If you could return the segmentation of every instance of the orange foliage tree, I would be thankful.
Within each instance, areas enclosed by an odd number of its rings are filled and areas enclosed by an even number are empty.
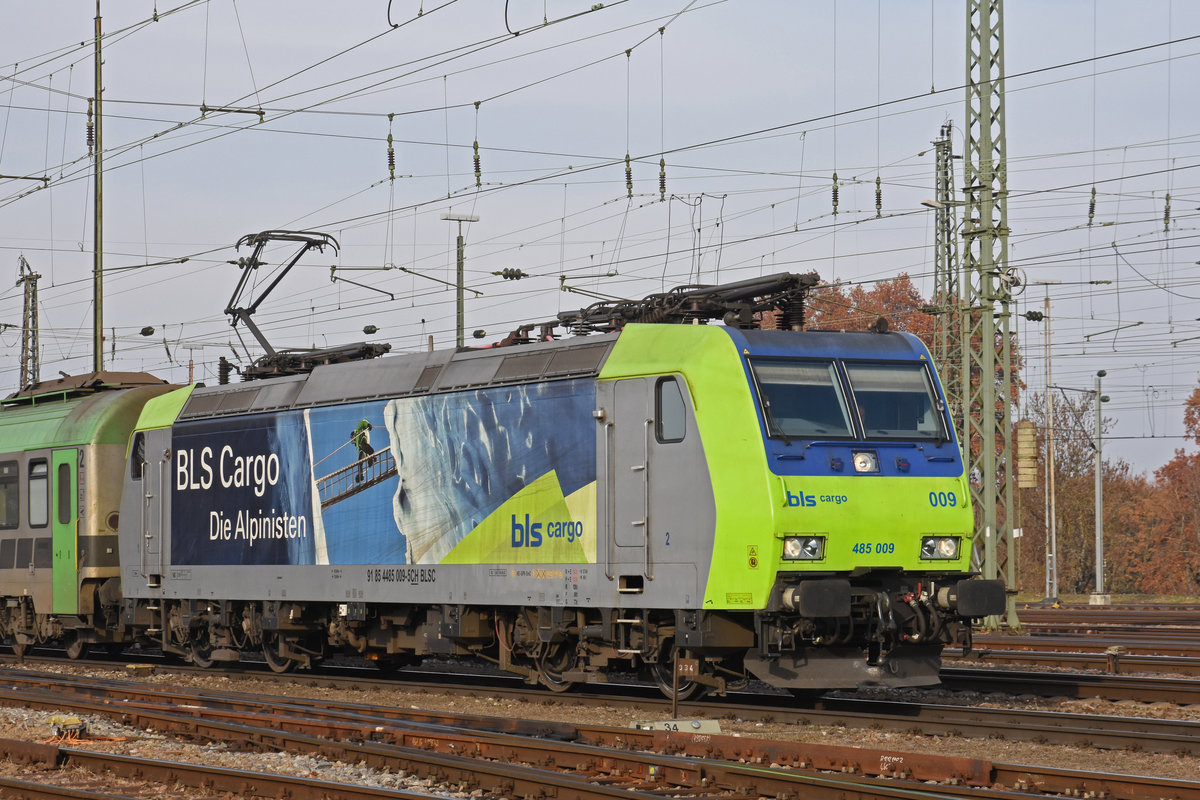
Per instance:
[[[828,330],[866,330],[881,317],[888,319],[889,329],[908,332],[918,336],[928,345],[932,344],[933,318],[921,310],[927,303],[906,273],[901,273],[895,278],[877,282],[870,289],[860,285],[849,286],[839,283],[817,287],[808,296],[806,311],[806,328]]]
[[[1129,510],[1140,526],[1139,535],[1130,545],[1127,560],[1114,568],[1127,572],[1140,591],[1148,593],[1197,595],[1200,591],[1200,453],[1189,453],[1179,448],[1172,460],[1155,472],[1156,481],[1152,491],[1136,508]],[[1198,385],[1184,405],[1184,432],[1195,444],[1200,445],[1200,386]]]

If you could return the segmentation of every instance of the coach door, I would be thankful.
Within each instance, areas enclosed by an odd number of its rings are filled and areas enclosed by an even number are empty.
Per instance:
[[[79,597],[78,580],[78,449],[71,448],[52,451],[50,475],[51,488],[50,497],[50,515],[52,522],[52,579],[53,591],[52,600],[53,614],[77,614]]]

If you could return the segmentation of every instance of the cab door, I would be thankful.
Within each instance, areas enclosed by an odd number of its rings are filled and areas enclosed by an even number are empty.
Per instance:
[[[140,540],[140,573],[144,578],[148,587],[156,588],[161,585],[161,577],[164,571],[162,545],[166,507],[166,493],[169,487],[167,475],[169,434],[162,431],[138,431],[134,436],[129,466],[135,487],[138,493]]]
[[[52,611],[57,614],[77,614],[79,606],[78,571],[78,465],[79,451],[74,448],[52,450],[51,461],[52,577]]]
[[[642,593],[659,574],[659,567],[676,566],[668,582],[681,597],[696,598],[696,572],[692,565],[709,560],[706,548],[711,548],[715,519],[715,508],[703,450],[695,425],[695,419],[682,376],[670,375],[621,379],[600,387],[601,406],[611,409],[600,445],[605,453],[600,496],[601,530],[611,539],[605,554],[609,577],[616,576],[622,593]],[[678,565],[689,565],[687,577],[681,577]]]

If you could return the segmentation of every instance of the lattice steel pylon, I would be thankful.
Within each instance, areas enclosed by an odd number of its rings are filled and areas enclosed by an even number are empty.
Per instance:
[[[963,361],[968,388],[965,423],[968,434],[964,443],[976,512],[975,553],[981,555],[982,577],[994,579],[1003,576],[1010,591],[1005,622],[1013,628],[1018,624],[1015,607],[1015,559],[1013,553],[1012,381],[1010,324],[1011,278],[1007,268],[1008,244],[1006,166],[1002,0],[967,0],[967,74],[964,170],[966,200],[964,280],[966,284]],[[987,627],[999,628],[999,617],[988,618]]]
[[[948,122],[942,126],[938,139],[934,141],[936,182],[935,194],[936,200],[934,267],[933,323],[934,327],[933,354],[947,399],[948,407],[961,442],[966,442],[963,401],[968,392],[963,384],[962,353],[962,315],[963,299],[961,295],[959,247],[957,236],[956,209],[961,204],[955,199],[952,142],[952,123]]]
[[[40,369],[38,325],[38,310],[37,281],[42,276],[34,271],[22,254],[18,256],[19,274],[17,285],[24,284],[24,297],[22,321],[22,331],[20,361],[20,383],[18,388],[22,389],[40,381]]]

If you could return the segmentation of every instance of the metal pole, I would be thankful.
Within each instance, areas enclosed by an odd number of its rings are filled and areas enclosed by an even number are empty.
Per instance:
[[[22,332],[20,362],[20,380],[18,388],[22,389],[40,381],[40,351],[38,309],[39,305],[37,287],[40,274],[35,272],[23,255],[18,255],[19,273],[18,285],[24,284],[23,297]]]
[[[103,259],[103,197],[102,182],[103,174],[102,159],[103,149],[102,128],[103,124],[102,99],[103,88],[102,77],[100,0],[96,0],[95,32],[95,145],[94,208],[94,231],[93,304],[94,308],[93,345],[93,371],[103,372],[103,290],[102,281]]]
[[[1047,501],[1048,505],[1047,522],[1048,528],[1047,539],[1046,574],[1047,582],[1046,597],[1050,599],[1058,599],[1057,541],[1055,475],[1054,411],[1053,402],[1051,349],[1051,324],[1049,308],[1049,296],[1047,287],[1044,302],[1046,371],[1047,459]]]
[[[461,230],[462,221],[459,221],[458,226],[459,230],[457,238],[456,302],[456,348],[462,348],[464,344],[464,239]]]
[[[456,276],[456,347],[461,349],[464,345],[464,309],[463,304],[464,282],[464,238],[462,234],[462,222],[478,222],[480,218],[476,215],[453,213],[448,213],[441,216],[441,220],[454,221],[458,223],[458,230],[456,254],[457,271]]]
[[[1101,393],[1101,378],[1106,375],[1106,371],[1101,370],[1096,373],[1094,395],[1096,410],[1095,423],[1095,593],[1091,601],[1093,605],[1108,605],[1109,599],[1104,590],[1103,522],[1102,454],[1102,403],[1107,399]]]

